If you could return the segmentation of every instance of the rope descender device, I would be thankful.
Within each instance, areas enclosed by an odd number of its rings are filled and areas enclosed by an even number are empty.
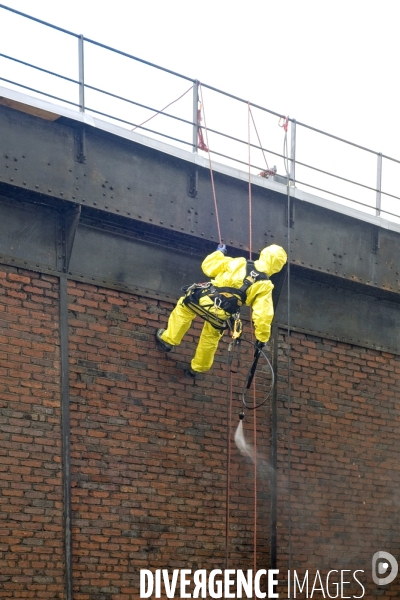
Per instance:
[[[243,329],[243,325],[241,320],[239,316],[235,315],[234,318],[233,327],[231,331],[231,335],[233,340],[239,340],[240,336],[242,335]]]

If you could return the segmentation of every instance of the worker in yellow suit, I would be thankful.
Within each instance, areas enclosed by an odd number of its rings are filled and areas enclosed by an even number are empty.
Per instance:
[[[187,294],[179,299],[169,318],[167,330],[157,329],[156,338],[159,347],[167,353],[180,343],[196,315],[202,310],[205,321],[195,354],[189,369],[185,373],[193,377],[211,368],[216,350],[223,331],[215,321],[225,322],[244,304],[252,308],[252,315],[257,347],[262,348],[269,339],[274,312],[272,298],[273,284],[268,277],[280,271],[287,261],[287,255],[284,249],[277,245],[270,245],[262,250],[258,260],[251,262],[242,257],[232,258],[226,256],[226,246],[221,244],[216,251],[207,256],[202,264],[202,269],[206,276],[212,278],[210,283],[190,286]]]

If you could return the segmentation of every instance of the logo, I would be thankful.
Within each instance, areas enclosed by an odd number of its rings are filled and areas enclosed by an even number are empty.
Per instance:
[[[398,573],[398,562],[392,554],[382,551],[380,551],[375,553],[372,559],[372,575],[374,583],[381,586],[386,585],[392,582],[396,577]],[[388,574],[389,567],[391,569]],[[382,577],[385,573],[386,576]]]

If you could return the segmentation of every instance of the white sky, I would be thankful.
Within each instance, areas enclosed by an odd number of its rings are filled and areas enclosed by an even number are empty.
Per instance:
[[[4,4],[70,30],[204,82],[325,131],[400,160],[398,108],[399,99],[398,62],[400,39],[398,32],[400,6],[397,0],[346,0],[280,0],[248,0],[244,2],[221,0],[115,0],[108,2],[89,0],[4,0]],[[332,150],[336,155],[332,161],[338,164],[353,163],[341,174],[347,178],[358,171],[353,165],[359,160],[340,155],[340,150]],[[12,36],[30,52],[38,42],[23,29],[19,36],[15,29]],[[375,158],[367,157],[363,182],[375,187]],[[179,94],[174,91],[159,98],[153,89],[148,103],[160,108]],[[399,173],[391,173],[390,192],[398,195]],[[6,53],[11,43],[5,42],[3,27],[0,51]],[[178,91],[183,92],[190,85],[183,81]],[[0,10],[0,28],[4,20],[6,11]],[[265,133],[261,134],[263,145],[268,146]],[[50,57],[55,51],[51,46],[47,51]],[[98,68],[102,69],[101,59],[96,59]],[[329,169],[330,163],[321,167]]]

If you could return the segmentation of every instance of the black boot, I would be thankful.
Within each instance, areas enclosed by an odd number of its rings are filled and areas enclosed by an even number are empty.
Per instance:
[[[199,373],[195,371],[190,367],[186,369],[185,368],[184,373],[185,375],[193,379],[195,379],[198,374]]]
[[[156,335],[156,341],[159,347],[159,349],[165,352],[169,352],[173,349],[173,345],[169,344],[162,339],[161,336],[164,333],[165,329],[157,329],[156,332],[155,337]]]

